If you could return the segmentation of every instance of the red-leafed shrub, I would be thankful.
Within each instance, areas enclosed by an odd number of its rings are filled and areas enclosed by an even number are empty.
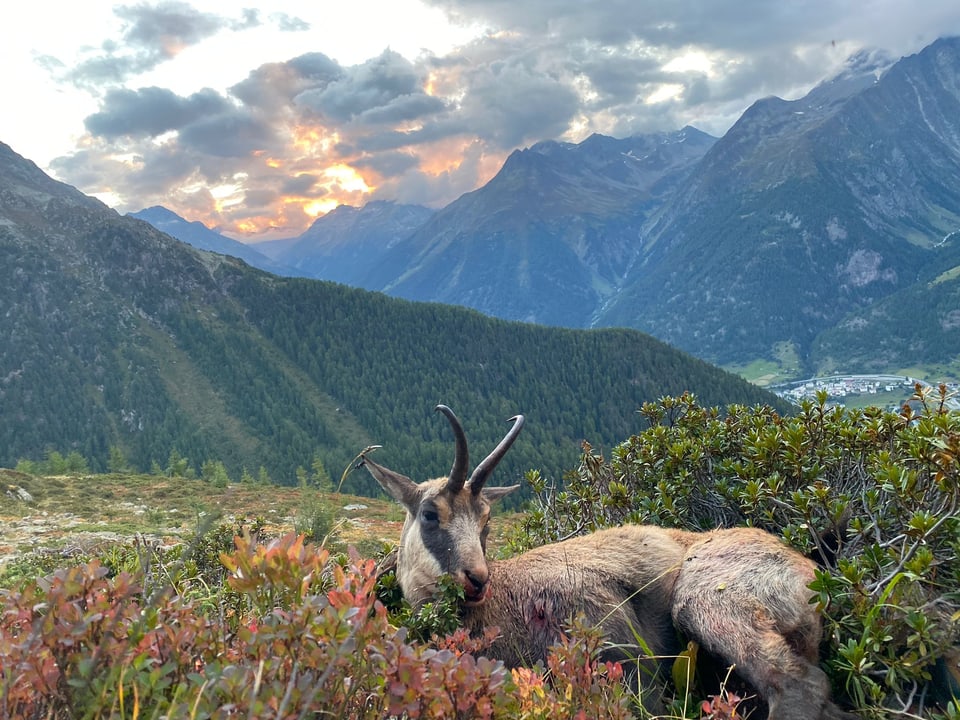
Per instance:
[[[112,577],[98,561],[61,571],[3,594],[0,621],[0,718],[263,718],[628,718],[618,666],[597,664],[601,638],[585,629],[582,641],[567,640],[551,658],[548,671],[510,670],[480,654],[491,638],[468,638],[462,630],[429,644],[408,642],[406,629],[392,625],[384,605],[377,599],[374,561],[356,558],[334,563],[327,550],[303,544],[303,538],[291,535],[265,545],[238,536],[236,550],[221,557],[229,576],[220,594],[230,601],[211,606],[209,596],[200,603],[169,588],[146,598],[134,578],[125,572]]]

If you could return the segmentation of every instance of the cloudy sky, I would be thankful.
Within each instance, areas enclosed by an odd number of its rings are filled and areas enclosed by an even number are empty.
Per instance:
[[[125,212],[159,204],[243,240],[294,236],[334,206],[384,199],[439,207],[489,180],[511,151],[548,138],[578,142],[594,131],[619,137],[692,125],[719,137],[755,99],[771,95],[794,99],[841,69],[846,58],[863,48],[884,48],[897,57],[916,52],[940,36],[960,34],[960,4],[955,0],[567,0],[250,0],[249,4],[209,0],[117,3],[31,0],[0,25],[1,93],[0,140],[59,178]]]

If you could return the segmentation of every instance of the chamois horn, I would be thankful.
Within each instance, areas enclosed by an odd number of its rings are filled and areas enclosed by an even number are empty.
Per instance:
[[[452,410],[446,405],[438,404],[434,410],[441,412],[447,417],[455,436],[456,450],[454,462],[447,482],[443,489],[452,493],[458,493],[463,487],[467,479],[468,464],[469,460],[466,436],[460,422]]]
[[[475,468],[468,481],[469,486],[473,495],[478,495],[481,491],[486,480],[514,442],[524,423],[524,415],[516,415],[509,420],[513,425],[506,435],[488,456]]]

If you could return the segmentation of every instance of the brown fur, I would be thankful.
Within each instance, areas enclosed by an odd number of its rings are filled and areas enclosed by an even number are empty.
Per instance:
[[[607,659],[628,660],[643,656],[637,637],[658,657],[668,658],[679,652],[679,631],[738,672],[767,704],[769,718],[777,720],[838,720],[852,717],[832,704],[828,679],[817,663],[822,628],[808,586],[814,577],[814,563],[769,533],[753,528],[721,529],[703,533],[634,525],[612,528],[541,547],[502,562],[485,559],[485,542],[490,503],[517,488],[483,488],[481,483],[452,483],[445,478],[418,484],[365,458],[364,463],[381,485],[408,510],[397,558],[398,577],[406,598],[415,606],[432,597],[437,578],[445,572],[464,585],[467,599],[463,609],[463,624],[474,632],[494,625],[502,631],[489,653],[512,667],[545,660],[549,646],[558,640],[566,621],[581,613],[591,625],[602,627],[610,644]],[[463,433],[451,411],[444,409],[456,432]],[[521,417],[508,437],[511,442],[522,422]],[[505,450],[503,441],[493,464]]]

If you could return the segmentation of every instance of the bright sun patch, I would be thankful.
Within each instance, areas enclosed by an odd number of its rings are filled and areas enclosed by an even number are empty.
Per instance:
[[[326,169],[323,174],[341,189],[348,192],[356,192],[369,193],[372,189],[356,171],[348,165],[342,164],[337,164]]]

